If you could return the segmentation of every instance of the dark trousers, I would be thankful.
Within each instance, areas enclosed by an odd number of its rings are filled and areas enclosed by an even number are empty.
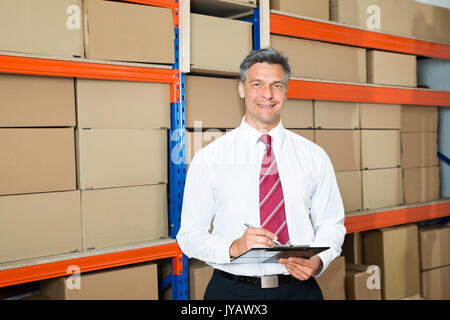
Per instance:
[[[301,281],[294,278],[289,282],[281,285],[276,288],[264,288],[232,280],[214,272],[212,277],[208,285],[204,296],[204,300],[324,300],[319,286],[313,276],[305,281]]]

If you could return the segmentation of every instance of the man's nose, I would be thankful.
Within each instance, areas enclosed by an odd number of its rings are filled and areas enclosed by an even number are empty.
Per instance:
[[[273,98],[273,93],[272,86],[270,85],[265,85],[262,90],[262,96],[267,99],[269,99]]]

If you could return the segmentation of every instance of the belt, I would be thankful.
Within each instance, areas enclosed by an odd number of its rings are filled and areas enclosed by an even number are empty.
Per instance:
[[[274,288],[284,284],[288,283],[292,280],[292,276],[288,275],[277,275],[258,277],[245,276],[241,276],[235,275],[215,268],[214,273],[221,276],[234,281],[244,283],[249,285],[258,286],[262,288]]]

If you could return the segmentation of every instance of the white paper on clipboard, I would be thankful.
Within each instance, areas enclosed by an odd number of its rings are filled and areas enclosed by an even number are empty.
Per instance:
[[[230,264],[263,263],[278,263],[278,259],[282,258],[295,257],[308,258],[328,249],[330,247],[312,247],[308,245],[295,246],[291,245],[276,245],[278,246],[266,247],[255,247],[249,250],[238,257],[231,260]]]

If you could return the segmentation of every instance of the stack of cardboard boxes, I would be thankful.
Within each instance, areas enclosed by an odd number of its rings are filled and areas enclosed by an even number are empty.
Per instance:
[[[245,111],[243,102],[238,93],[238,84],[239,66],[241,62],[252,49],[252,23],[196,13],[190,13],[190,53],[191,71],[198,75],[186,75],[186,129],[186,162],[187,168],[197,151],[225,133],[227,129],[232,129],[238,127]]]
[[[7,266],[15,261],[120,245],[168,237],[167,197],[168,167],[168,130],[170,126],[170,84],[49,77],[26,75],[0,74],[0,234],[0,262]],[[0,50],[9,54],[69,60],[87,59],[107,64],[128,62],[162,64],[160,68],[171,68],[170,64],[174,63],[174,32],[172,9],[100,0],[45,0],[34,3],[4,0],[0,4],[1,27],[0,34]],[[127,272],[123,273],[121,268],[83,274],[83,283],[87,289],[63,293],[66,278],[54,279],[42,284],[44,294],[56,299],[123,298],[128,296],[114,294],[124,289],[107,289],[105,283],[139,282],[144,277],[150,280],[143,284],[141,296],[130,293],[129,298],[144,298],[157,299],[156,264],[143,267],[143,273],[138,276],[139,266],[125,268]],[[91,284],[100,288],[92,289]]]
[[[402,163],[403,171],[405,203],[409,204],[439,200],[439,164],[437,155],[438,135],[438,112],[437,107],[422,106],[402,106],[402,127],[401,131],[402,149]]]
[[[347,262],[347,299],[370,299],[375,298],[376,291],[367,290],[367,286],[362,288],[366,290],[357,295],[352,282],[355,270],[365,270],[365,277],[371,277],[375,274],[376,270],[373,266],[379,267],[380,282],[379,287],[381,293],[377,298],[388,299],[408,299],[445,300],[450,298],[450,259],[447,248],[450,244],[450,227],[443,225],[433,225],[418,227],[414,224],[392,227],[350,234],[346,235],[342,253]],[[368,287],[375,287],[376,282],[368,283]],[[375,272],[369,271],[369,269],[375,270]]]
[[[76,134],[77,140],[77,157],[79,184],[81,191],[83,234],[83,249],[100,248],[136,242],[168,237],[167,199],[168,163],[167,130],[170,126],[169,84],[127,82],[84,79],[77,79],[76,84],[78,118]]]
[[[363,241],[364,249],[364,263],[367,265],[376,265],[380,267],[381,271],[381,288],[382,298],[388,300],[397,300],[420,294],[419,252],[418,229],[415,224],[386,228],[364,232],[364,237]]]
[[[420,258],[421,282],[421,290],[422,294],[425,299],[440,300],[450,300],[450,255],[448,250],[450,243],[450,226],[430,226],[428,227],[419,228]]]
[[[0,263],[81,250],[81,222],[80,191],[77,190],[76,179],[75,144],[74,134],[75,120],[75,99],[72,79],[1,74],[0,79],[0,144],[1,149],[0,156]]]

